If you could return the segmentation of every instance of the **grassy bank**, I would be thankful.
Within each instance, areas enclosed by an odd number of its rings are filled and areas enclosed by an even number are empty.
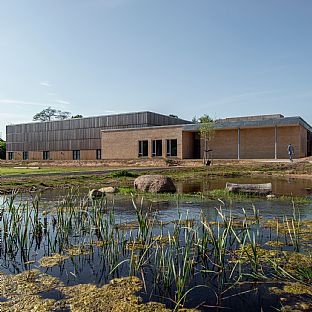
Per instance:
[[[127,187],[132,186],[135,178],[138,174],[163,174],[171,177],[176,182],[181,182],[185,181],[189,182],[204,181],[208,179],[244,177],[270,177],[274,176],[285,177],[301,175],[312,179],[312,164],[308,162],[288,163],[271,163],[249,162],[235,162],[231,163],[218,163],[208,167],[165,167],[162,169],[148,169],[140,168],[141,172],[137,173],[131,171],[139,168],[130,168],[122,171],[130,174],[120,174],[122,168],[109,168],[89,167],[85,166],[79,167],[46,167],[39,169],[18,169],[11,167],[0,167],[0,173],[1,177],[0,188],[0,192],[9,192],[14,189],[18,189],[22,191],[47,189],[50,188],[67,188],[74,187],[97,188],[110,185],[121,187]],[[91,172],[97,170],[103,170],[103,174],[97,174]],[[210,197],[218,197],[220,194],[210,193]],[[14,174],[21,174],[15,178]],[[224,199],[226,194],[221,194]],[[119,172],[109,172],[110,170]],[[32,176],[27,174],[37,174]]]

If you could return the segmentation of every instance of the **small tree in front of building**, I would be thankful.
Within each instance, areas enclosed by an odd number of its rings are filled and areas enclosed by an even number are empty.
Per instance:
[[[209,156],[209,152],[212,151],[209,147],[209,143],[212,139],[215,131],[214,126],[215,125],[214,120],[208,115],[206,114],[198,118],[199,126],[199,130],[201,138],[204,142],[203,158],[203,162],[204,164],[208,164]]]

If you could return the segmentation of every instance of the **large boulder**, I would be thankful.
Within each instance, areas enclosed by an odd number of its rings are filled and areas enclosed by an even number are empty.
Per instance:
[[[171,178],[161,175],[142,175],[135,179],[134,184],[134,188],[141,191],[145,192],[158,193],[172,193],[176,192],[176,188]]]

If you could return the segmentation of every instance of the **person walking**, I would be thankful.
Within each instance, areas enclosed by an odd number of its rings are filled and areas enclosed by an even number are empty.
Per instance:
[[[292,163],[293,162],[294,148],[292,144],[290,143],[288,146],[287,150],[288,150],[289,159]]]

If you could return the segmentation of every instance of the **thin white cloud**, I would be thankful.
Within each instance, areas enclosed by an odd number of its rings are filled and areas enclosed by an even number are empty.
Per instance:
[[[40,81],[40,85],[46,87],[52,87],[52,84],[48,81],[42,81],[41,83]]]
[[[0,105],[21,105],[38,106],[48,106],[52,104],[39,102],[27,101],[11,99],[0,99]]]
[[[54,101],[57,103],[63,105],[70,105],[70,102],[64,100],[58,99]]]
[[[120,111],[108,110],[104,110],[106,111],[102,111],[102,113],[107,114],[118,114],[127,113],[124,111]]]

